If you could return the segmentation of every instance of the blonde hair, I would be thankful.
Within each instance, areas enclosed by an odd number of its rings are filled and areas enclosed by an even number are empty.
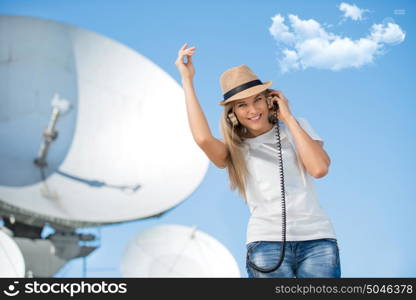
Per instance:
[[[243,151],[244,139],[249,136],[246,128],[239,122],[238,126],[233,126],[228,120],[228,114],[234,111],[235,101],[230,102],[225,104],[220,121],[220,126],[221,132],[224,138],[224,142],[229,150],[226,162],[226,166],[230,183],[231,190],[238,189],[239,193],[247,203],[246,187],[247,177],[249,172],[246,163]],[[267,90],[260,93],[267,97]]]

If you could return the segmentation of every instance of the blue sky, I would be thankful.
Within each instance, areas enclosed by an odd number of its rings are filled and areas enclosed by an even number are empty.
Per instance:
[[[321,205],[331,218],[336,232],[340,249],[342,277],[416,277],[416,259],[413,250],[416,246],[415,219],[416,203],[412,188],[414,182],[416,134],[414,95],[416,91],[414,79],[416,44],[414,40],[416,3],[412,1],[365,1],[345,2],[365,10],[359,19],[360,12],[350,7],[340,10],[341,1],[198,1],[34,0],[0,0],[0,14],[40,17],[69,24],[104,35],[133,49],[150,59],[180,83],[180,76],[174,64],[178,50],[183,43],[198,47],[193,59],[196,69],[195,85],[198,97],[214,135],[220,137],[218,123],[222,107],[217,104],[222,95],[219,85],[219,76],[224,70],[239,64],[248,64],[263,81],[273,80],[272,88],[283,91],[295,116],[305,117],[325,142],[325,149],[331,158],[329,175],[315,181]],[[245,278],[245,235],[249,212],[237,194],[229,190],[226,171],[217,168],[211,163],[205,178],[197,190],[179,206],[158,219],[142,220],[81,231],[99,233],[101,247],[86,259],[87,277],[117,277],[121,275],[118,268],[123,251],[128,241],[135,233],[156,225],[167,224],[197,225],[199,229],[213,236],[229,249],[239,264],[241,273]],[[58,273],[58,277],[78,277],[83,275],[83,260],[74,260]],[[273,23],[272,18],[280,14],[284,21]],[[285,48],[291,56],[283,64]],[[272,35],[269,28],[274,24],[278,29]],[[382,53],[374,51],[375,46],[381,47]]]

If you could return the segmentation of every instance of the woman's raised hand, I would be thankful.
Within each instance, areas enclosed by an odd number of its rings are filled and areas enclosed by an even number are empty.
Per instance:
[[[192,79],[193,78],[195,74],[195,70],[192,61],[192,56],[196,47],[187,48],[187,43],[185,43],[180,49],[178,52],[178,56],[175,62],[175,64],[179,70],[181,74],[182,78],[188,78]],[[187,61],[185,64],[184,59],[185,55],[187,57]]]
[[[287,98],[285,96],[282,91],[271,89],[267,89],[268,94],[271,98],[269,99],[271,100],[268,106],[270,109],[275,101],[278,105],[278,119],[283,121],[284,123],[288,124],[288,120],[290,119],[292,115],[291,111],[289,107],[289,102]]]

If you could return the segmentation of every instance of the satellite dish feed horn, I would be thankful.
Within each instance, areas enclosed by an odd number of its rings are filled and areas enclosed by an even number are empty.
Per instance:
[[[48,127],[44,130],[43,134],[43,140],[38,153],[38,157],[33,161],[36,165],[42,168],[47,166],[46,158],[49,148],[50,144],[58,137],[58,133],[55,129],[58,119],[61,115],[66,113],[70,107],[70,103],[65,99],[59,98],[59,94],[55,93],[52,101],[51,106],[53,107],[50,121]]]

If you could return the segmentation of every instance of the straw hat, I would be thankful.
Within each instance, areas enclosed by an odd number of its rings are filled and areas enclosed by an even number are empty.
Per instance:
[[[220,83],[224,98],[219,102],[219,105],[224,105],[229,102],[248,97],[259,93],[267,89],[272,83],[272,81],[268,81],[264,83],[260,81],[254,72],[246,65],[239,65],[231,68],[222,73],[220,77]]]

